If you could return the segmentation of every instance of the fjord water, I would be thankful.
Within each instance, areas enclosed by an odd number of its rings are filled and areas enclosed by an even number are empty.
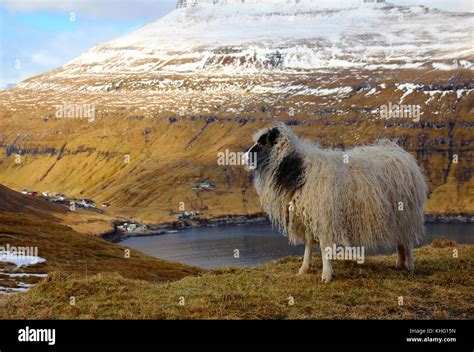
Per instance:
[[[304,246],[294,246],[288,244],[288,239],[280,234],[268,224],[248,224],[246,225],[229,225],[214,227],[191,228],[171,234],[128,238],[120,243],[125,246],[159,258],[197,266],[204,268],[216,268],[233,265],[242,266],[252,266],[283,257],[303,254]],[[427,232],[422,245],[431,243],[435,239],[446,239],[453,240],[459,243],[474,243],[474,224],[426,224]],[[394,249],[381,248],[375,252],[369,252],[368,255],[393,253]]]

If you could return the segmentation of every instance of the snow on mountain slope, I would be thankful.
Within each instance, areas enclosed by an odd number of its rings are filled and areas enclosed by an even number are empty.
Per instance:
[[[453,60],[464,59],[461,64],[469,68],[474,52],[468,36],[474,29],[474,14],[464,13],[451,13],[419,6],[413,7],[401,7],[385,3],[359,6],[357,1],[345,1],[327,2],[275,0],[267,1],[254,0],[243,3],[239,1],[197,2],[194,6],[179,8],[160,20],[142,27],[127,35],[94,47],[55,73],[61,77],[73,77],[77,75],[112,73],[122,74],[128,73],[195,72],[210,71],[228,73],[250,72],[265,69],[292,71],[334,68],[358,68],[377,69],[414,68],[429,65],[434,68],[453,64]]]

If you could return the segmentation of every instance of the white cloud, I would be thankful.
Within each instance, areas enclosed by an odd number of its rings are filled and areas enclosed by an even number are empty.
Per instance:
[[[73,12],[77,15],[97,19],[127,20],[132,21],[139,19],[152,20],[158,19],[166,14],[176,7],[177,0],[0,0],[0,2],[6,9],[11,11],[30,12],[49,11],[61,13],[68,13]],[[387,2],[391,2],[402,5],[424,5],[430,7],[434,7],[450,11],[474,11],[474,0],[387,0]]]
[[[0,0],[0,2],[8,11],[35,12],[48,11],[62,13],[69,13],[73,12],[77,15],[95,19],[101,19],[124,20],[133,21],[139,19],[148,19],[153,20],[161,17],[176,7],[177,0]]]
[[[50,55],[44,52],[36,52],[38,53],[33,53],[31,56],[31,61],[36,64],[43,66],[48,66],[59,65],[61,62],[58,58]]]
[[[1,60],[4,64],[0,66],[0,89],[5,87],[6,83],[17,83],[27,78],[50,70],[65,64],[98,43],[117,37],[123,34],[122,30],[118,29],[111,25],[95,24],[90,22],[79,26],[73,31],[57,32],[52,35],[48,33],[43,33],[34,39],[34,45],[29,42],[25,42],[24,39],[19,39],[19,46],[21,50],[17,48],[10,56]],[[17,58],[21,60],[21,68],[14,68],[14,60]],[[5,52],[0,52],[0,60]]]

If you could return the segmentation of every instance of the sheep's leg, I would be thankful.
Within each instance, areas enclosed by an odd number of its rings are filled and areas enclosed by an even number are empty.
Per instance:
[[[312,250],[314,241],[312,237],[308,237],[310,238],[306,238],[305,248],[304,257],[302,265],[299,270],[298,275],[302,275],[308,272],[310,268]]]
[[[406,268],[411,271],[415,270],[414,269],[414,265],[413,250],[413,246],[410,244],[409,243],[406,247]]]
[[[406,265],[406,249],[405,251],[406,246],[402,244],[398,244],[397,247],[397,253],[398,255],[396,263],[396,268],[404,268]]]
[[[332,266],[329,258],[326,258],[325,251],[326,253],[325,249],[330,246],[328,242],[323,240],[320,240],[320,246],[322,259],[323,267],[322,276],[322,280],[325,284],[326,283],[330,282],[332,278]]]

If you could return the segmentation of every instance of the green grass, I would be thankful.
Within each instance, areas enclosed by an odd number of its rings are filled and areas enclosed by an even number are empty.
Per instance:
[[[102,273],[90,276],[54,273],[44,282],[26,293],[0,297],[0,317],[18,319],[30,318],[35,319],[447,319],[472,319],[474,315],[474,280],[473,275],[474,245],[457,245],[450,242],[438,242],[433,245],[415,250],[416,269],[414,273],[394,269],[395,256],[368,257],[363,265],[339,261],[334,263],[335,277],[331,283],[323,284],[320,280],[320,255],[313,257],[313,272],[300,277],[296,277],[301,258],[289,257],[252,268],[242,268],[232,267],[206,272],[199,276],[190,276],[174,282],[160,283],[126,278],[116,273]],[[76,306],[70,306],[69,300],[72,295],[76,298]],[[453,257],[453,249],[458,251],[458,258]],[[180,305],[180,297],[184,297],[184,305]],[[403,305],[399,305],[399,298],[403,296]],[[290,305],[291,296],[295,304]]]

